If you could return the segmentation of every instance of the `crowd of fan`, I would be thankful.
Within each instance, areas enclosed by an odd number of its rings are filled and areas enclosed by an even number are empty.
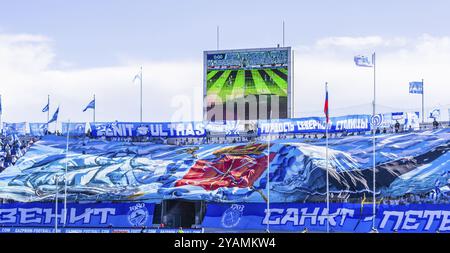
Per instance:
[[[0,136],[0,172],[6,168],[15,164],[26,152],[30,148],[33,143],[37,141],[37,138],[33,137],[28,137],[6,136]]]

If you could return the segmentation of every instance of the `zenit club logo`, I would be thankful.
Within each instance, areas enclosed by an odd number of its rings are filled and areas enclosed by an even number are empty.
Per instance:
[[[130,211],[128,213],[128,219],[129,223],[133,226],[143,226],[146,224],[149,214],[147,208],[146,208],[144,203],[140,203],[130,207]]]
[[[232,206],[223,213],[221,221],[223,227],[228,228],[232,228],[238,225],[241,217],[243,215],[244,205],[240,205],[234,204]]]

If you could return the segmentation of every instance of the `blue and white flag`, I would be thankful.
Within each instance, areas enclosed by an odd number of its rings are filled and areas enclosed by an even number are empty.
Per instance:
[[[46,112],[49,111],[49,103],[47,103],[47,104],[42,110],[42,112]]]
[[[382,114],[376,114],[376,115],[371,117],[371,120],[372,128],[379,127],[383,124],[384,120],[384,115]]]
[[[369,60],[369,57],[360,55],[354,57],[354,61],[357,66],[362,67],[373,67],[375,62],[374,58],[375,54],[372,55],[372,60]]]
[[[142,81],[142,73],[138,73],[138,75],[137,73],[133,79],[133,81],[134,83],[136,79],[138,79]]]
[[[57,120],[59,112],[59,106],[57,109],[48,123],[51,123]]]
[[[423,82],[410,82],[409,85],[409,93],[414,94],[423,94]]]
[[[440,109],[435,109],[431,111],[429,117],[430,118],[438,120],[440,119]]]
[[[2,108],[1,95],[0,96],[0,114],[2,114]]]
[[[81,136],[85,134],[85,127],[86,123],[82,122],[75,123],[73,122],[67,123],[69,122],[62,122],[62,134],[65,135],[66,135],[68,132],[70,136]]]
[[[83,111],[84,112],[88,109],[95,109],[95,99],[93,99],[86,107]]]
[[[392,120],[400,120],[404,119],[404,113],[402,112],[392,112],[391,114]]]

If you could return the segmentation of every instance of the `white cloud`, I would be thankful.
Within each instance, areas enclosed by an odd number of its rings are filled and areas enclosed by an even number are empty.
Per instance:
[[[360,49],[378,47],[395,47],[406,46],[407,40],[403,38],[396,38],[386,39],[379,36],[368,36],[366,37],[329,37],[318,40],[315,44],[316,47],[321,49],[334,47],[356,49]]]
[[[178,111],[179,107],[171,108],[172,100],[175,96],[201,97],[202,71],[201,62],[185,60],[174,62],[145,62],[125,63],[119,66],[71,70],[55,70],[50,67],[55,61],[55,56],[52,50],[51,40],[43,36],[23,35],[4,35],[0,35],[0,94],[2,94],[3,112],[3,121],[18,122],[18,121],[41,122],[46,121],[47,115],[41,111],[47,100],[47,94],[51,95],[51,114],[60,105],[59,120],[84,121],[92,120],[92,112],[81,112],[85,105],[92,99],[92,95],[96,94],[97,104],[96,117],[97,121],[109,121],[113,120],[134,121],[139,121],[139,84],[132,82],[133,77],[139,70],[139,66],[143,66],[144,71],[143,76],[143,104],[144,120],[155,121],[171,120],[173,114]],[[183,107],[182,113],[178,112],[186,120],[192,118],[201,119],[201,101],[191,104],[196,109]]]
[[[90,121],[93,115],[90,111],[83,113],[82,110],[95,93],[97,100],[97,111],[96,116],[98,121],[139,121],[139,83],[132,83],[132,79],[142,64],[144,71],[144,120],[151,121],[198,120],[202,119],[202,62],[193,60],[185,60],[166,62],[134,61],[129,59],[118,66],[70,70],[71,63],[65,63],[68,67],[63,70],[53,69],[56,57],[52,49],[52,40],[44,36],[0,34],[0,90],[3,106],[3,120],[13,122],[25,121],[32,122],[41,122],[46,120],[46,114],[40,111],[47,101],[47,94],[51,95],[52,103],[51,114],[60,105],[60,120],[83,121]],[[377,102],[382,110],[389,111],[413,108],[420,108],[420,95],[408,95],[408,81],[425,79],[426,104],[430,109],[434,106],[450,104],[448,86],[450,63],[450,37],[434,37],[427,34],[415,39],[397,38],[386,38],[377,36],[365,37],[342,37],[324,38],[311,45],[301,45],[295,48],[295,82],[296,116],[322,115],[325,81],[329,82],[331,113],[335,115],[351,113],[371,113],[372,89],[372,73],[370,69],[354,67],[353,56],[357,54],[368,54],[376,49],[377,54]]]
[[[450,37],[435,37],[428,35],[423,35],[418,38],[410,39],[403,38],[387,39],[379,37],[339,38],[327,38],[319,40],[314,46],[308,49],[303,46],[296,50],[295,63],[296,102],[297,116],[305,116],[322,114],[324,81],[329,81],[331,111],[337,114],[360,113],[371,113],[371,103],[373,99],[373,73],[371,69],[361,68],[356,67],[353,62],[353,56],[359,54],[369,54],[375,50],[377,54],[377,102],[379,111],[387,111],[411,109],[419,111],[421,104],[421,96],[408,94],[408,82],[418,80],[425,79],[425,104],[428,110],[440,105],[446,110],[450,105],[449,89],[448,85],[450,64]],[[446,111],[443,115],[447,115]]]

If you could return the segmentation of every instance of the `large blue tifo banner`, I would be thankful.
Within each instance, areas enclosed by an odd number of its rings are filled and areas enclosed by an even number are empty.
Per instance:
[[[326,117],[308,117],[310,118],[287,119],[283,119],[268,121],[262,121],[258,123],[258,135],[284,133],[296,134],[307,133],[325,133],[326,129]],[[331,117],[328,126],[329,133],[333,133],[347,131],[347,132],[370,131],[370,115],[350,115],[352,116]]]
[[[46,133],[48,129],[48,124],[46,123],[29,123],[30,133],[30,135],[35,136],[44,136]]]
[[[55,227],[55,218],[57,218],[58,226],[62,226],[65,218],[66,227],[87,228],[96,228],[121,227],[125,228],[136,227],[151,226],[153,221],[154,204],[146,203],[95,203],[83,204],[67,203],[67,215],[64,215],[64,204],[59,203],[57,215],[55,211],[55,203],[16,203],[12,204],[4,204],[0,205],[0,227]]]
[[[268,226],[271,231],[301,231],[306,228],[311,231],[325,231],[329,221],[330,231],[341,232],[367,232],[371,231],[373,223],[372,204],[343,204],[331,203],[329,214],[324,203],[319,204],[305,203],[279,203],[271,204],[268,212],[266,203],[247,203],[245,204],[209,204],[203,223],[203,227],[230,230],[265,230]],[[377,205],[375,223],[378,232],[437,232],[450,232],[450,205],[442,204],[417,204],[415,205]]]
[[[15,134],[20,135],[26,135],[26,122],[16,123],[10,123],[4,122],[3,125],[3,133],[6,135],[11,135]]]
[[[81,136],[85,134],[85,129],[86,123],[80,122],[81,123],[76,123],[70,122],[72,123],[63,122],[62,125],[62,134],[65,135],[66,135],[68,132],[70,136]]]

